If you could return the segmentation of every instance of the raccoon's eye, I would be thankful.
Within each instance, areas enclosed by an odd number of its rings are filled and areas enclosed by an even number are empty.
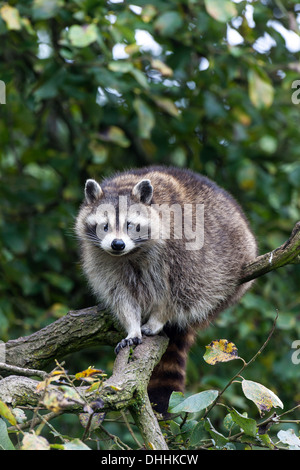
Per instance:
[[[127,223],[127,230],[130,232],[134,232],[132,231],[139,232],[140,232],[140,224],[135,225],[134,223],[128,222]]]
[[[108,230],[108,223],[106,223],[103,227],[104,232],[107,232]]]

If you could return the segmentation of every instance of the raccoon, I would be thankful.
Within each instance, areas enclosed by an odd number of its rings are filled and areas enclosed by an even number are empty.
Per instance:
[[[166,414],[170,395],[174,391],[184,391],[187,354],[194,341],[197,330],[203,328],[219,313],[239,300],[253,282],[239,284],[242,268],[257,256],[257,244],[243,211],[231,195],[206,177],[186,169],[158,166],[125,171],[106,179],[101,184],[90,178],[85,185],[85,198],[76,220],[75,230],[80,242],[82,267],[94,294],[115,316],[127,335],[115,348],[117,354],[123,347],[140,344],[144,335],[155,335],[163,331],[169,336],[169,345],[159,364],[154,369],[148,388],[149,397],[158,412]]]

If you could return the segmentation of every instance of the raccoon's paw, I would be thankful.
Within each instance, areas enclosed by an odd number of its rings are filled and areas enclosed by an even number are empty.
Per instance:
[[[120,352],[120,350],[128,346],[130,346],[137,345],[142,343],[142,339],[139,337],[134,337],[132,338],[126,338],[120,341],[117,345],[115,349],[116,356],[119,352]]]
[[[142,334],[146,335],[147,336],[153,336],[161,332],[163,328],[164,324],[158,320],[154,318],[150,318],[149,321],[142,326],[141,329]]]

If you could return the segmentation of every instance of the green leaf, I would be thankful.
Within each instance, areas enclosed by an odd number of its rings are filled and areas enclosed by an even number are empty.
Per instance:
[[[154,26],[155,30],[163,36],[170,36],[172,35],[182,26],[183,22],[182,18],[181,18],[180,14],[174,11],[169,11],[171,12],[166,12],[159,16],[157,20],[155,21]]]
[[[86,47],[96,41],[98,37],[98,30],[96,24],[91,24],[87,26],[72,25],[69,30],[69,39],[72,45],[76,47],[81,48]]]
[[[172,392],[172,393],[169,400],[169,404],[168,411],[171,412],[170,410],[172,409],[181,403],[185,400],[184,395],[182,392]]]
[[[235,6],[231,0],[205,0],[205,5],[206,9],[210,16],[211,16],[216,20],[220,22],[226,23],[231,19],[238,14],[237,10]]]
[[[244,416],[239,413],[234,409],[230,412],[230,414],[233,420],[245,433],[245,434],[250,436],[255,437],[258,431],[258,428],[255,420]]]
[[[268,108],[272,105],[274,97],[274,89],[270,80],[267,75],[262,72],[258,73],[251,69],[248,72],[248,76],[249,96],[252,103],[256,108],[261,109]]]
[[[227,362],[238,358],[238,352],[237,348],[234,344],[225,339],[211,341],[210,345],[206,346],[206,351],[203,357],[205,361],[209,364],[214,365],[220,362]]]
[[[15,450],[15,449],[10,439],[7,431],[7,427],[5,422],[0,418],[0,450]]]
[[[155,124],[155,119],[151,109],[143,100],[138,98],[133,101],[133,106],[138,116],[139,130],[139,137],[146,139],[150,139],[152,130]]]
[[[189,441],[192,446],[198,445],[201,441],[207,439],[208,436],[205,427],[205,423],[202,419],[201,421],[197,423],[197,424],[194,428],[191,434]]]
[[[279,398],[270,390],[261,384],[248,380],[242,380],[242,388],[244,393],[246,397],[255,403],[258,408],[261,415],[262,415],[266,412],[270,411],[274,407],[278,407],[283,408],[283,404]]]
[[[179,413],[183,412],[192,413],[198,412],[205,409],[214,402],[218,395],[218,391],[214,390],[210,390],[202,392],[193,395],[185,399],[173,407],[169,405],[169,411],[172,413]]]
[[[132,71],[133,69],[133,64],[130,62],[129,62],[122,60],[115,60],[117,61],[113,61],[108,64],[108,69],[114,72],[127,73]]]
[[[212,425],[209,419],[207,419],[204,426],[205,428],[209,433],[214,441],[216,446],[219,448],[223,448],[229,441],[226,437],[215,429]]]
[[[108,69],[114,72],[125,73],[130,73],[135,79],[143,88],[148,89],[149,85],[146,77],[144,73],[141,72],[141,71],[134,67],[132,63],[122,60],[119,60],[111,62],[108,65]]]
[[[33,9],[33,15],[34,19],[39,20],[43,20],[47,19],[52,18],[56,15],[59,10],[59,9],[64,7],[64,1],[62,0],[34,0]]]

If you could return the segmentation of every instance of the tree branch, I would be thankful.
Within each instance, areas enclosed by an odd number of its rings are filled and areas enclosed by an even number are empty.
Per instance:
[[[256,258],[255,260],[244,267],[240,282],[241,284],[259,277],[269,272],[289,264],[300,264],[300,220],[294,227],[290,237],[283,245],[272,251]]]
[[[122,332],[118,331],[114,323],[112,315],[100,306],[96,306],[76,311],[71,311],[66,315],[58,320],[38,331],[28,336],[8,341],[5,345],[5,363],[23,368],[42,369],[52,362],[73,353],[88,347],[103,345],[108,345],[115,346],[122,337]],[[0,375],[7,375],[5,371],[0,367]]]

